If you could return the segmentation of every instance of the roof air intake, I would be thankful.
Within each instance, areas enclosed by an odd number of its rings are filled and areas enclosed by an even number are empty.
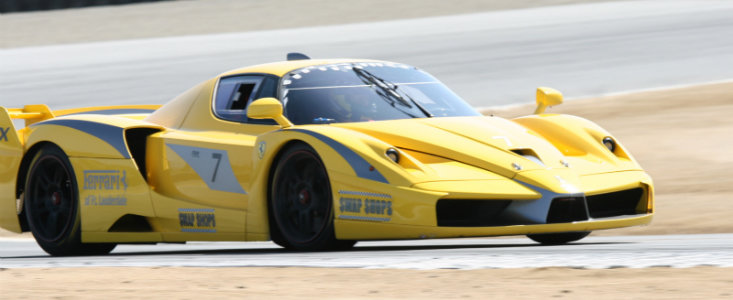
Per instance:
[[[292,52],[287,54],[287,59],[288,61],[297,60],[307,60],[311,58],[306,55],[301,53],[296,52]]]

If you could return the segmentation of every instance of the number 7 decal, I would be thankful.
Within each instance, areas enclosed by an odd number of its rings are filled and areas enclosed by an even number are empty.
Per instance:
[[[212,158],[216,160],[216,163],[212,177],[211,182],[215,182],[220,163],[221,163],[222,154],[220,153],[212,153]]]
[[[192,168],[207,187],[212,190],[243,194],[247,194],[241,185],[234,173],[230,162],[226,150],[174,144],[167,143],[168,148],[172,150]]]

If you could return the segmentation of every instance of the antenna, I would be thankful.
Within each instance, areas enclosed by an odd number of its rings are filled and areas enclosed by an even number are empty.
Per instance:
[[[296,52],[292,52],[287,54],[287,59],[288,61],[297,60],[306,60],[310,59],[310,57],[304,54]]]

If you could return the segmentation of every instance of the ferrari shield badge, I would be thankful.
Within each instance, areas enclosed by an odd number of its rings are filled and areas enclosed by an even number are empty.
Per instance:
[[[258,148],[258,155],[259,159],[262,159],[264,156],[266,149],[266,143],[263,141],[259,143]]]

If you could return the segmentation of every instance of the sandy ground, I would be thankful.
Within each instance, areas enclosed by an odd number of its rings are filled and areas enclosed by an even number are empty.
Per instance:
[[[399,270],[379,270],[272,268],[168,268],[155,269],[127,268],[121,269],[99,268],[26,270],[14,269],[0,271],[0,290],[5,298],[30,299],[48,298],[61,299],[165,299],[225,299],[229,298],[248,299],[449,299],[714,299],[733,299],[733,269],[702,267],[691,269],[670,269],[666,268],[591,270],[552,268],[528,269],[441,270],[427,271]]]
[[[457,2],[440,0],[372,0],[366,1],[356,0],[196,0],[186,0],[118,6],[98,7],[41,12],[0,14],[0,49],[5,48],[98,41],[233,32],[366,22],[480,12],[492,10],[515,9],[539,6],[558,5],[583,2],[608,2],[612,0],[461,0]]]

